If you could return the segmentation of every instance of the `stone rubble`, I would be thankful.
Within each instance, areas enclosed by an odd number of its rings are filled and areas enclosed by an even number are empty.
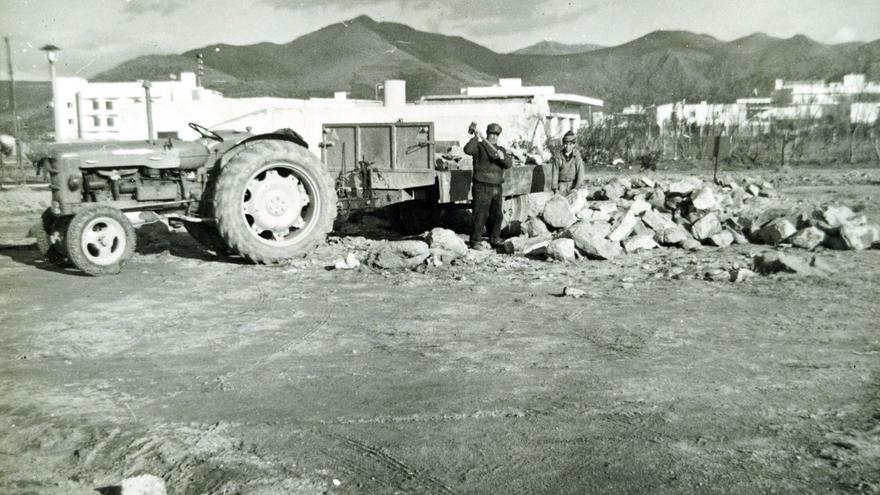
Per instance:
[[[710,246],[725,248],[735,244],[755,243],[776,246],[792,246],[809,250],[820,248],[859,250],[880,247],[880,227],[869,223],[846,206],[832,205],[813,210],[801,211],[779,195],[771,183],[746,178],[743,186],[733,180],[716,184],[693,177],[671,182],[644,177],[631,181],[625,177],[619,177],[597,187],[586,187],[572,191],[565,197],[557,196],[542,198],[543,207],[522,225],[535,227],[524,229],[523,238],[538,238],[541,247],[551,246],[555,239],[570,238],[579,254],[591,259],[613,259],[624,252],[631,253],[663,246],[694,250]],[[507,252],[525,254],[526,240],[509,240]],[[554,248],[552,258],[559,259],[560,253]]]
[[[763,244],[775,247],[790,247],[810,251],[820,249],[859,250],[880,248],[880,228],[847,206],[831,205],[815,208],[783,198],[770,183],[747,178],[740,183],[728,180],[716,184],[693,177],[672,181],[647,177],[633,179],[618,177],[598,186],[592,185],[573,190],[565,196],[543,193],[530,194],[528,215],[521,225],[521,235],[505,239],[500,251],[510,254],[568,262],[580,259],[611,260],[622,255],[666,247],[693,251],[747,244]],[[447,229],[435,228],[420,239],[388,242],[373,246],[365,256],[337,261],[337,269],[352,269],[362,262],[381,269],[412,268],[428,260],[438,265],[476,256],[465,243],[465,237]],[[743,281],[757,273],[765,274],[778,272],[819,273],[824,271],[793,255],[766,253],[755,257],[753,268],[717,269],[705,276],[709,279]]]

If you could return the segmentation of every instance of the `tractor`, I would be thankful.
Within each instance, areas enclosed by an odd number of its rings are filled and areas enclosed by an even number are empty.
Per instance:
[[[95,276],[117,274],[135,249],[135,226],[158,221],[183,226],[194,239],[219,255],[236,253],[256,263],[271,264],[306,255],[323,242],[332,228],[337,214],[390,206],[400,225],[411,230],[431,225],[440,209],[468,207],[470,195],[470,170],[448,170],[435,158],[432,123],[394,123],[325,125],[319,153],[313,153],[300,135],[289,128],[257,135],[235,131],[215,131],[193,122],[187,125],[201,136],[192,142],[178,139],[135,141],[83,142],[54,145],[46,158],[53,200],[38,222],[37,245],[43,255],[54,264],[70,263],[86,274]],[[526,218],[528,193],[546,190],[543,178],[549,174],[539,166],[521,166],[510,168],[505,186],[507,215],[512,222]]]

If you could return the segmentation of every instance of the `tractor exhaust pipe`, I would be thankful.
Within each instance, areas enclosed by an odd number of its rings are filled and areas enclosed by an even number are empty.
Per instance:
[[[145,80],[142,85],[145,91],[145,98],[147,119],[148,135],[148,141],[150,145],[155,145],[154,137],[153,120],[151,100],[150,90],[151,86],[151,81]]]

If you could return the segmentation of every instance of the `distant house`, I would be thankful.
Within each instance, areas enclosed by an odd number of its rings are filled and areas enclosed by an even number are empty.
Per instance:
[[[836,105],[841,102],[856,101],[863,98],[876,101],[880,100],[880,82],[867,82],[864,74],[846,74],[841,82],[834,82],[828,83],[824,80],[810,81],[786,81],[778,78],[775,82],[774,90],[787,97],[789,105]]]
[[[827,83],[823,81],[792,81],[776,80],[774,94],[770,97],[753,97],[737,99],[734,104],[700,102],[696,103],[678,102],[656,105],[656,121],[662,132],[668,132],[674,125],[701,126],[712,126],[723,129],[739,128],[759,132],[766,131],[775,123],[781,122],[818,120],[839,115],[840,105],[844,105],[851,122],[875,123],[880,106],[880,82],[868,82],[863,74],[849,74],[844,77],[842,82]]]
[[[56,99],[53,111],[59,114],[55,120],[62,127],[55,130],[56,139],[60,142],[79,140],[122,140],[147,139],[147,128],[145,104],[145,90],[142,82],[91,82],[77,77],[59,77],[56,83]],[[195,73],[184,72],[175,80],[151,82],[151,101],[154,105],[154,133],[159,135],[176,134],[178,126],[176,122],[170,122],[167,113],[159,103],[168,103],[175,105],[195,101],[205,102],[223,98],[220,93],[197,86]]]
[[[296,130],[310,143],[321,143],[325,125],[379,122],[433,122],[436,141],[462,141],[468,138],[467,129],[470,122],[476,121],[483,127],[493,121],[503,126],[502,142],[521,140],[532,141],[539,147],[547,137],[559,137],[568,130],[576,130],[592,121],[594,113],[603,108],[602,100],[580,95],[557,93],[553,86],[524,86],[520,79],[500,79],[497,85],[463,88],[459,94],[424,96],[415,101],[407,101],[405,80],[385,81],[382,100],[350,99],[346,92],[336,92],[332,98],[227,98],[216,92],[197,87],[194,76],[184,72],[179,81],[154,82],[152,92],[155,135],[173,135],[188,139],[198,137],[186,124],[191,121],[216,129],[250,130],[265,133],[285,126]],[[66,78],[61,96],[62,106],[70,104],[65,115],[67,123],[60,134],[65,140],[124,139],[146,139],[147,133],[144,91],[139,83],[93,83],[77,78]]]

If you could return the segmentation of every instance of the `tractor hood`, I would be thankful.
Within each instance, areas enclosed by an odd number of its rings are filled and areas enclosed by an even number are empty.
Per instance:
[[[209,154],[208,148],[199,142],[172,140],[154,144],[144,141],[99,141],[55,144],[50,147],[49,156],[56,162],[67,160],[78,162],[79,168],[131,167],[168,168],[193,168],[204,163]]]

